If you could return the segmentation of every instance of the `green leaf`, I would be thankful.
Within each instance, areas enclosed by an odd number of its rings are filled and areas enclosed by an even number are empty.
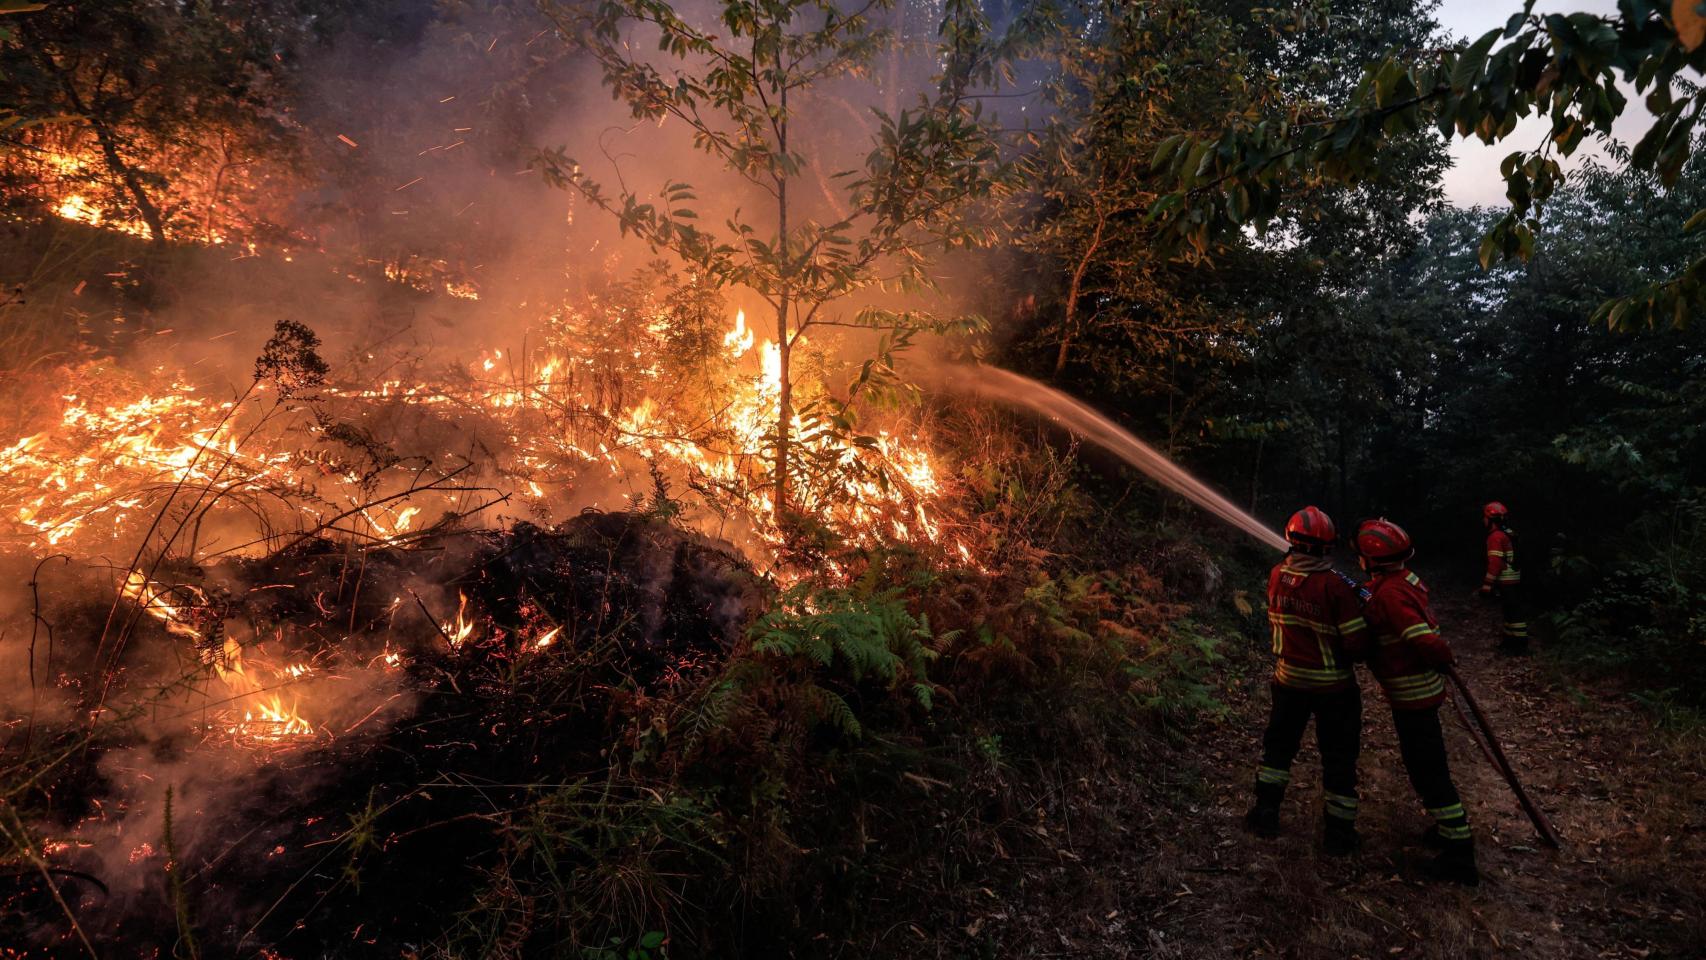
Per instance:
[[[1483,238],[1478,250],[1477,259],[1482,269],[1489,269],[1498,250],[1500,238],[1497,227]]]
[[[1151,160],[1151,172],[1157,172],[1168,164],[1188,138],[1185,134],[1177,134],[1163,140],[1156,149]]]
[[[1479,77],[1485,67],[1487,54],[1493,44],[1503,34],[1503,29],[1493,29],[1484,34],[1466,49],[1459,57],[1451,75],[1452,86],[1457,89],[1468,89]]]
[[[1406,74],[1402,66],[1395,58],[1386,60],[1379,69],[1375,76],[1376,107],[1385,107],[1392,102],[1394,92],[1399,80]]]

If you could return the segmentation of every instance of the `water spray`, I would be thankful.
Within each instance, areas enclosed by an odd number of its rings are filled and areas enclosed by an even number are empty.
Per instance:
[[[1103,447],[1165,486],[1269,547],[1283,551],[1290,549],[1283,537],[1165,456],[1087,405],[1058,390],[1012,372],[989,367],[952,367],[944,385],[953,390],[971,393],[1004,405],[1019,406],[1041,413],[1082,438]]]

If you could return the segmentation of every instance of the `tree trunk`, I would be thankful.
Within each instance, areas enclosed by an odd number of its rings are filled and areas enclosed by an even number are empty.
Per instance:
[[[1348,495],[1346,417],[1343,411],[1349,409],[1343,390],[1341,390],[1339,402],[1341,412],[1337,424],[1337,449],[1339,498],[1338,509],[1343,512],[1348,511],[1349,505]]]
[[[1077,305],[1080,296],[1082,280],[1100,245],[1106,220],[1106,216],[1099,216],[1091,240],[1075,268],[1071,277],[1065,310],[1064,327],[1053,373],[1057,378],[1063,371],[1067,361],[1068,352],[1075,333]]]
[[[789,342],[787,313],[790,300],[785,296],[779,301],[778,326],[780,337],[778,348],[779,378],[775,478],[775,513],[778,523],[782,522],[788,508],[788,498],[790,494],[789,475],[791,460],[791,424],[792,416],[791,393],[791,346]]]
[[[905,16],[905,3],[901,2],[894,5],[891,11],[892,36],[887,61],[887,81],[885,85],[885,111],[892,118],[897,115],[899,108],[899,95]]]
[[[49,56],[44,59],[58,77],[69,104],[75,112],[85,119],[95,133],[110,173],[119,179],[135,204],[148,228],[153,241],[162,246],[167,242],[163,218],[158,208],[149,197],[135,173],[118,152],[117,139],[110,127],[92,111],[88,109],[71,78]]]
[[[222,136],[221,143],[221,161],[216,171],[205,215],[203,229],[203,240],[207,243],[214,243],[214,221],[227,170],[233,165],[229,146]]]
[[[147,194],[135,173],[118,153],[115,139],[108,127],[91,117],[90,126],[95,130],[110,169],[119,177],[136,205],[149,230],[151,239],[158,244],[164,246],[167,239],[163,219],[160,211]]]
[[[785,525],[788,508],[792,410],[791,405],[791,344],[789,314],[791,301],[788,230],[788,177],[784,174],[777,177],[778,240],[779,284],[777,304],[778,362],[779,371],[774,488],[774,515],[779,527]],[[788,150],[787,119],[787,89],[785,85],[778,96],[782,115],[778,125],[778,153],[785,158]]]

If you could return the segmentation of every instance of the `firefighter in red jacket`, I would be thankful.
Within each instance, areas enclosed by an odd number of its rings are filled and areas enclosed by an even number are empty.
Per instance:
[[[1483,507],[1483,522],[1487,531],[1486,548],[1486,571],[1480,592],[1484,596],[1497,596],[1501,601],[1503,625],[1499,650],[1504,653],[1523,654],[1528,652],[1528,626],[1523,604],[1521,571],[1517,561],[1516,536],[1509,523],[1508,508],[1496,500]]]
[[[1447,693],[1439,669],[1454,663],[1453,653],[1441,636],[1429,605],[1428,592],[1420,578],[1404,566],[1414,551],[1409,535],[1390,520],[1380,519],[1360,523],[1354,542],[1363,568],[1373,575],[1363,613],[1373,637],[1368,664],[1392,709],[1402,758],[1409,778],[1433,822],[1424,840],[1441,851],[1430,871],[1437,878],[1472,886],[1478,883],[1472,837],[1460,796],[1452,780],[1438,710]]]
[[[1333,570],[1328,556],[1338,536],[1330,517],[1312,505],[1296,513],[1286,525],[1286,538],[1292,545],[1284,561],[1271,570],[1267,599],[1273,649],[1278,659],[1271,686],[1272,706],[1255,783],[1255,803],[1246,816],[1246,825],[1260,836],[1271,837],[1279,833],[1281,803],[1290,778],[1290,769],[1312,716],[1315,722],[1324,782],[1324,850],[1331,855],[1351,854],[1359,844],[1355,826],[1358,803],[1356,767],[1360,741],[1362,697],[1350,665],[1366,653],[1368,633],[1355,588]]]

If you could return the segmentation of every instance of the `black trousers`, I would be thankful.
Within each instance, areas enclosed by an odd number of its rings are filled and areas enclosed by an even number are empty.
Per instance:
[[[1314,717],[1329,813],[1346,819],[1354,819],[1357,799],[1357,762],[1360,746],[1362,707],[1360,690],[1354,685],[1343,690],[1320,692],[1299,690],[1273,683],[1270,719],[1263,740],[1263,755],[1257,783],[1267,783],[1283,789],[1310,720]]]
[[[1424,807],[1439,826],[1441,836],[1446,839],[1467,841],[1469,836],[1466,814],[1451,776],[1438,706],[1417,710],[1393,709],[1393,719],[1406,772]]]

